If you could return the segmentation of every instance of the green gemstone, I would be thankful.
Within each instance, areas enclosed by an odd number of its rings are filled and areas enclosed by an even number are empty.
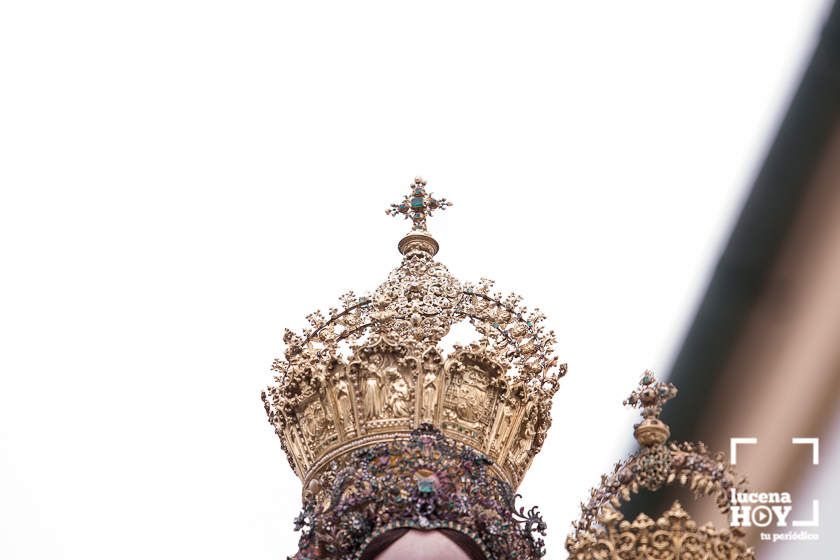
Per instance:
[[[411,199],[410,203],[412,208],[421,208],[424,206],[424,202],[422,198],[418,197],[416,197]]]

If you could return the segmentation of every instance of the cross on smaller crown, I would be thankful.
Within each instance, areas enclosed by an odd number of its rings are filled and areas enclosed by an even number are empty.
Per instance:
[[[393,216],[402,215],[407,219],[411,219],[413,223],[413,230],[427,231],[426,218],[432,216],[435,210],[442,210],[453,204],[444,198],[436,199],[429,193],[425,189],[426,181],[420,177],[416,177],[411,187],[411,193],[405,197],[403,201],[397,204],[392,204],[390,208],[386,210],[386,214]]]
[[[635,407],[640,408],[643,418],[658,418],[661,413],[663,405],[677,395],[677,389],[672,383],[665,383],[658,381],[651,371],[646,370],[643,375],[638,388],[633,391],[623,404]]]

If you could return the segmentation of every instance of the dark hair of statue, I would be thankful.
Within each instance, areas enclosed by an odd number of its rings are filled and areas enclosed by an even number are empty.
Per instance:
[[[377,537],[371,541],[360,558],[360,560],[373,560],[406,534],[410,530],[405,528],[391,530]],[[484,554],[472,539],[463,533],[456,530],[445,528],[434,529],[448,538],[462,550],[468,556],[470,560],[487,560]]]

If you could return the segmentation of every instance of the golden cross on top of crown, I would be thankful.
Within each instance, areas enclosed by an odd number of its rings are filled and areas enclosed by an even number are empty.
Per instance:
[[[664,383],[657,380],[652,372],[646,370],[637,389],[633,391],[623,404],[641,408],[643,418],[658,418],[661,413],[662,406],[677,395],[677,389],[672,383]]]
[[[426,230],[426,218],[432,216],[435,210],[442,210],[453,204],[444,198],[436,199],[429,193],[425,189],[426,181],[420,177],[416,177],[411,187],[411,193],[405,197],[403,201],[397,204],[392,204],[390,209],[385,210],[388,215],[395,216],[402,214],[405,218],[413,220],[413,230]]]

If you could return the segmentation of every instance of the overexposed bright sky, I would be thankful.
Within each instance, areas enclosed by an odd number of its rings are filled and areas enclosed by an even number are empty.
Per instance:
[[[380,3],[197,2],[172,0],[135,2],[6,2],[0,5],[0,442],[0,559],[278,559],[295,552],[299,488],[258,400],[273,358],[281,355],[283,327],[302,328],[307,312],[334,305],[343,290],[372,291],[400,261],[394,245],[409,226],[383,215],[418,173],[456,205],[430,222],[442,246],[439,257],[462,281],[488,276],[545,311],[559,338],[558,353],[570,368],[555,401],[553,430],[522,487],[526,504],[539,504],[549,524],[548,559],[565,558],[562,545],[579,503],[612,463],[629,450],[634,413],[620,405],[645,368],[666,372],[753,178],[806,65],[828,6],[827,0],[710,2]]]

